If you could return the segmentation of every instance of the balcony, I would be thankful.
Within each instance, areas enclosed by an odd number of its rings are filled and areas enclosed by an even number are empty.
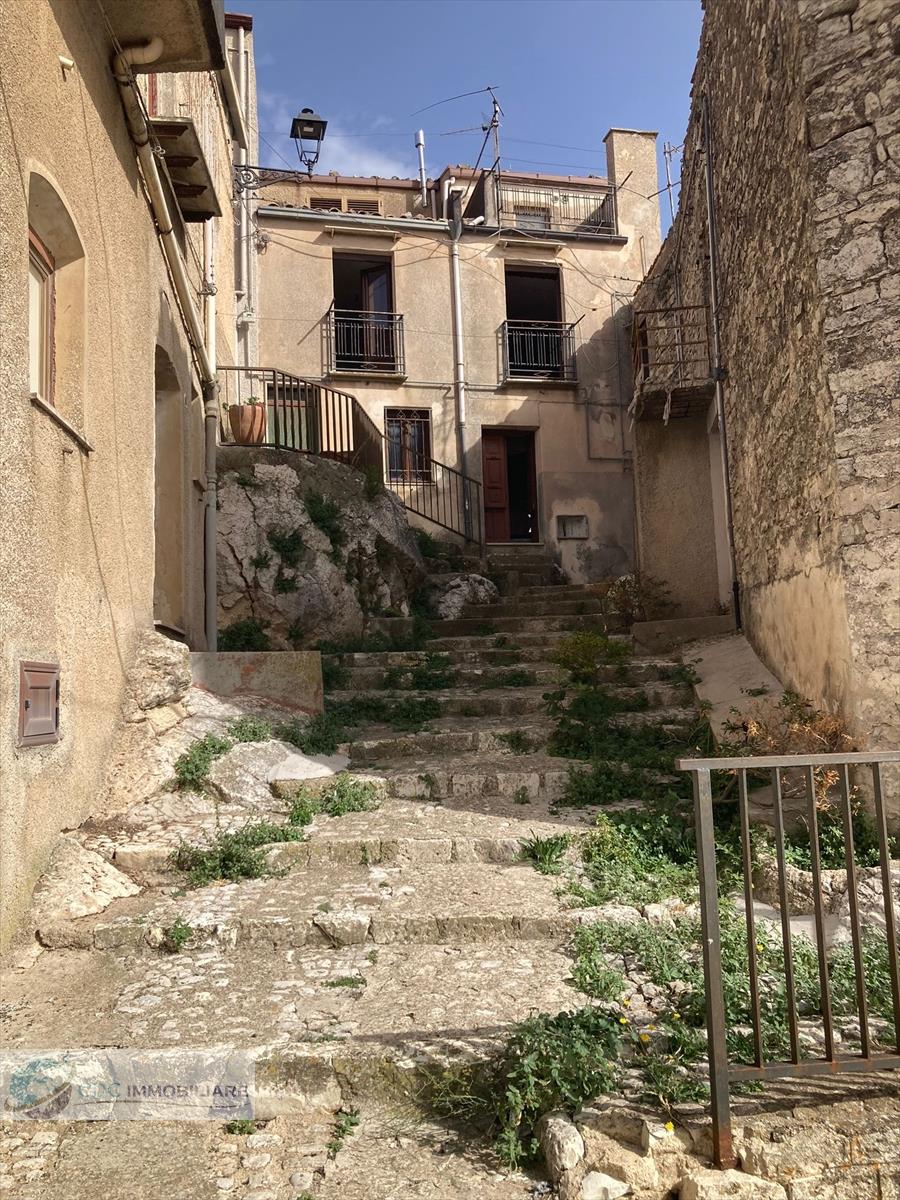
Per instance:
[[[576,380],[574,324],[546,321],[506,320],[501,327],[503,359],[503,382],[522,380],[554,381],[561,383],[572,383]]]
[[[563,233],[591,236],[614,237],[617,233],[615,198],[613,190],[605,185],[594,188],[581,188],[547,185],[541,187],[507,182],[501,179],[499,189],[500,225],[532,234]]]
[[[329,374],[352,374],[389,376],[401,378],[405,376],[405,356],[402,314],[395,313],[339,309],[332,307],[326,318],[327,370]]]
[[[705,415],[714,391],[709,345],[708,314],[705,304],[641,310],[635,313],[632,340],[634,395],[631,407],[637,419],[662,419],[665,424],[669,419]]]

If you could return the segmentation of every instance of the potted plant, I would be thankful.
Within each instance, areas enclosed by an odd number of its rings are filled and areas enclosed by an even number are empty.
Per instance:
[[[265,441],[266,431],[266,406],[263,400],[255,396],[249,396],[243,402],[225,405],[233,438],[238,445],[260,445]]]

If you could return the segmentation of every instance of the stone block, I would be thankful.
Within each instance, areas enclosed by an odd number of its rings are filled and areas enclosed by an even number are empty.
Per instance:
[[[680,1191],[680,1200],[788,1200],[786,1191],[780,1184],[736,1170],[723,1171],[705,1168],[689,1172],[683,1178]]]
[[[824,1171],[817,1176],[794,1181],[790,1185],[790,1200],[883,1200],[879,1190],[879,1175],[878,1168],[873,1166],[863,1166]]]
[[[547,1172],[552,1182],[557,1183],[564,1172],[574,1169],[584,1156],[585,1146],[581,1135],[576,1127],[563,1112],[549,1112],[542,1117],[538,1126],[538,1135]]]
[[[632,1188],[627,1184],[613,1178],[601,1172],[591,1171],[585,1177],[582,1183],[581,1194],[581,1200],[617,1200],[632,1193]]]

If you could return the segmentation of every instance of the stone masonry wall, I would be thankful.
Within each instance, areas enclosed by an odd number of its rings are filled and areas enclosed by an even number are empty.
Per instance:
[[[708,303],[708,247],[699,108],[701,95],[708,96],[712,118],[725,397],[737,561],[745,629],[759,654],[786,685],[844,715],[877,745],[896,741],[897,640],[897,566],[888,521],[896,516],[885,483],[897,460],[890,415],[900,376],[897,334],[897,98],[899,0],[801,0],[708,0],[693,88],[693,110],[685,141],[679,217],[636,299],[636,308],[674,303],[678,287],[682,304]]]
[[[806,0],[801,6],[809,175],[814,202],[813,235],[816,269],[823,307],[824,370],[833,407],[837,471],[840,551],[855,679],[855,716],[875,747],[897,746],[900,729],[896,704],[900,693],[900,330],[900,2],[896,0]]]

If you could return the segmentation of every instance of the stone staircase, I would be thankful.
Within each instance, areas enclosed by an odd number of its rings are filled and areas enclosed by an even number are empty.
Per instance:
[[[504,1172],[421,1111],[422,1068],[490,1055],[525,1016],[584,1004],[570,982],[569,939],[585,912],[566,906],[557,881],[520,860],[520,838],[585,829],[595,814],[559,805],[569,768],[583,767],[546,753],[551,726],[542,696],[561,678],[552,656],[559,641],[574,629],[596,627],[602,606],[591,586],[552,585],[545,560],[536,555],[507,567],[502,602],[436,624],[426,650],[343,654],[329,660],[344,676],[330,701],[384,693],[383,673],[439,653],[457,674],[451,686],[421,694],[439,702],[441,715],[413,733],[373,724],[358,731],[348,749],[350,770],[376,781],[383,797],[377,810],[315,819],[305,840],[272,847],[270,876],[185,890],[166,873],[165,853],[187,826],[175,798],[153,827],[153,845],[143,845],[133,825],[107,823],[90,842],[116,864],[129,863],[142,892],[114,901],[104,912],[39,932],[43,944],[9,966],[4,983],[4,1045],[13,1048],[103,1047],[193,1049],[225,1046],[249,1052],[255,1064],[258,1127],[230,1132],[208,1122],[122,1122],[107,1124],[104,1142],[91,1126],[39,1121],[0,1123],[0,1185],[25,1200],[72,1196],[73,1171],[87,1172],[92,1200],[128,1194],[154,1200],[173,1195],[271,1200],[494,1197],[524,1200],[540,1184],[526,1174]],[[604,668],[607,684],[623,694],[643,688],[652,707],[620,720],[683,719],[693,711],[689,688],[666,681],[667,659],[636,658],[622,668]],[[258,764],[276,743],[236,746],[216,786],[240,808],[247,787],[275,812],[296,788],[286,767],[270,788]],[[192,931],[183,948],[165,954],[160,935],[179,921]],[[194,735],[217,728],[214,711],[192,717]],[[185,1164],[175,1185],[163,1143]],[[526,753],[511,753],[508,734],[527,737]],[[154,1165],[136,1184],[132,1170],[136,1158]],[[360,1114],[360,1129],[342,1136],[350,1112]]]

